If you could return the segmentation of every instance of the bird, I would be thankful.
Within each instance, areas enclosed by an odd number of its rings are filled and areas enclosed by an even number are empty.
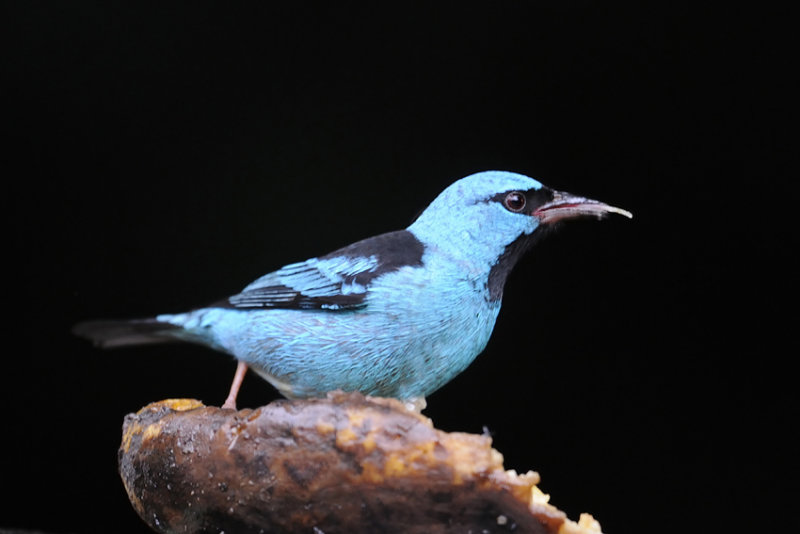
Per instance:
[[[482,171],[457,180],[443,190],[407,228],[366,238],[324,255],[286,265],[253,281],[236,294],[191,311],[130,320],[96,320],[76,324],[74,333],[104,348],[173,341],[193,342],[231,355],[239,363],[223,409],[236,409],[236,400],[244,375],[250,368],[289,399],[323,397],[334,389],[397,399],[418,411],[426,406],[425,398],[466,369],[488,344],[500,310],[507,276],[520,258],[542,237],[565,220],[616,214],[631,218],[631,212],[595,200],[551,189],[530,176],[506,171]]]

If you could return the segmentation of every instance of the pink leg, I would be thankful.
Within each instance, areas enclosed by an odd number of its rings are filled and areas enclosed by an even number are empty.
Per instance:
[[[236,410],[236,399],[241,385],[248,368],[247,364],[239,360],[233,381],[227,398],[222,406],[223,409],[231,409]]]

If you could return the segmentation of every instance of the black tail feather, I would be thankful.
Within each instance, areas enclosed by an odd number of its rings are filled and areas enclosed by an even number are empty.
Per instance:
[[[73,327],[72,332],[78,336],[90,340],[97,346],[104,348],[110,348],[129,345],[161,343],[179,340],[168,333],[180,328],[172,324],[158,321],[154,319],[140,319],[136,320],[103,320],[82,322]]]

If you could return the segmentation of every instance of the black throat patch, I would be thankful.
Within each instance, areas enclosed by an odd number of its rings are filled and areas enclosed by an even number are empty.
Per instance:
[[[505,283],[509,274],[520,258],[544,236],[549,233],[555,225],[540,226],[528,235],[523,234],[507,246],[490,271],[488,279],[488,287],[490,300],[497,301],[502,298]],[[530,217],[541,206],[553,200],[554,194],[552,190],[546,187],[522,192],[526,199],[525,208],[519,213]],[[490,199],[504,205],[504,200],[510,191],[495,195]]]
[[[506,247],[504,251],[490,270],[488,278],[489,299],[494,302],[501,300],[503,295],[504,286],[508,276],[511,271],[521,257],[540,240],[551,232],[556,225],[549,225],[545,226],[540,226],[528,235],[522,235]]]
[[[528,235],[521,235],[507,246],[489,272],[489,298],[493,303],[503,298],[503,287],[505,287],[508,275],[522,256],[541,239],[544,235],[549,234],[554,225],[540,226]],[[534,212],[542,206],[553,200],[553,190],[547,187],[542,187],[538,189],[531,189],[519,192],[525,195],[525,208],[519,213],[528,217],[532,217]],[[490,200],[496,202],[506,207],[504,203],[507,195],[513,191],[505,191],[494,196]]]

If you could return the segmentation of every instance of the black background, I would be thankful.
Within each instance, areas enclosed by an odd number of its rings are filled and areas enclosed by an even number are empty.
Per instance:
[[[366,236],[403,227],[454,179],[482,170],[501,169],[527,173],[549,185],[628,208],[636,217],[574,222],[543,243],[519,264],[507,283],[504,305],[489,346],[467,371],[429,398],[426,413],[443,430],[491,431],[508,468],[539,471],[552,503],[576,519],[583,510],[596,515],[608,533],[797,529],[797,356],[796,277],[790,257],[796,250],[795,196],[789,166],[788,76],[797,66],[783,55],[789,41],[788,13],[727,5],[614,6],[586,1],[439,7],[343,6],[284,8],[203,3],[32,2],[3,7],[3,128],[10,138],[4,162],[6,341],[3,353],[0,528],[31,528],[63,533],[148,532],[128,502],[115,468],[122,417],[151,401],[180,396],[221,404],[235,368],[232,359],[195,346],[154,346],[104,352],[69,335],[75,321],[182,311],[236,292],[252,279],[292,261],[319,255]],[[244,383],[239,405],[255,407],[278,397],[268,384],[251,376]]]

